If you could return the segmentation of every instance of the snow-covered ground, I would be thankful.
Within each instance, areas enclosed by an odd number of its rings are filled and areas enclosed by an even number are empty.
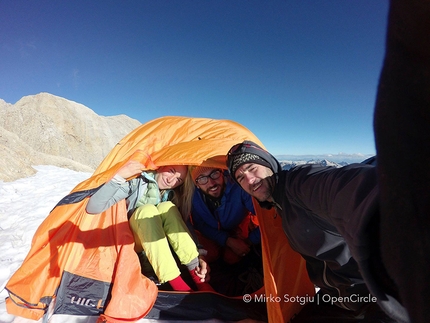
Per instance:
[[[46,217],[59,200],[69,193],[76,185],[92,175],[89,173],[77,172],[67,169],[51,166],[35,166],[34,168],[38,171],[35,175],[12,182],[4,182],[0,181],[0,323],[5,323],[12,322],[15,318],[6,312],[5,304],[5,300],[7,293],[4,288],[8,280],[19,267],[30,249],[31,241],[36,230],[40,224]]]

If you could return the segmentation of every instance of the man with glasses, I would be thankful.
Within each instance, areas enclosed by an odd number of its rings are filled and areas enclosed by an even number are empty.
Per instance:
[[[256,221],[255,213],[252,201],[251,196],[243,191],[236,183],[231,180],[228,174],[217,168],[203,167],[194,167],[191,171],[191,176],[197,188],[194,193],[193,198],[191,218],[193,226],[197,231],[199,242],[207,251],[206,260],[210,263],[221,258],[228,264],[233,264],[238,262],[244,257],[249,254],[253,246],[260,244],[260,230]]]

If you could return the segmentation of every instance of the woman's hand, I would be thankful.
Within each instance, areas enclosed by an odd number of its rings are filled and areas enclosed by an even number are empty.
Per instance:
[[[196,274],[200,279],[201,282],[208,282],[210,279],[210,268],[206,261],[202,258],[199,257],[199,265],[195,270]]]
[[[127,163],[122,167],[121,167],[117,173],[117,174],[125,179],[126,179],[135,175],[139,174],[145,169],[144,165],[139,162],[135,161],[131,161]]]

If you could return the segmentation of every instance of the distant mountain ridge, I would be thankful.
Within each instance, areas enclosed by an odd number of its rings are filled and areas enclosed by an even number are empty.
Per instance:
[[[326,159],[320,160],[316,159],[318,160],[298,161],[283,161],[281,160],[279,161],[283,169],[288,170],[292,168],[300,165],[309,164],[317,164],[323,166],[330,166],[341,167],[349,164],[346,162],[342,162],[338,163],[327,160]]]
[[[318,154],[310,155],[284,155],[286,154],[278,155],[274,156],[279,160],[295,162],[299,162],[317,160],[315,161],[322,160],[326,160],[331,162],[340,164],[344,163],[348,164],[355,163],[359,163],[375,155],[373,154],[363,154],[357,153],[353,154],[340,153],[336,154],[322,154],[316,155]]]
[[[34,174],[35,170],[30,166],[35,165],[52,165],[80,171],[92,172],[120,139],[142,124],[138,121],[125,115],[111,116],[107,117],[98,115],[91,109],[81,104],[47,93],[41,93],[36,95],[25,96],[14,104],[7,103],[0,98],[0,180],[11,181]]]
[[[338,163],[325,159],[319,160],[321,159],[312,159],[307,161],[301,160],[294,161],[278,160],[281,165],[282,169],[287,170],[300,165],[309,164],[315,164],[323,166],[333,166],[338,168],[341,167],[348,165],[352,163],[362,163],[372,165],[376,165],[376,156],[374,155],[369,155],[369,157],[363,160],[355,161],[349,163],[344,161]]]

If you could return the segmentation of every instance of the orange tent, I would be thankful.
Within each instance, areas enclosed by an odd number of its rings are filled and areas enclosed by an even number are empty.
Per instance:
[[[256,136],[243,126],[232,121],[181,117],[163,117],[144,124],[133,131],[116,145],[89,179],[77,185],[51,212],[35,233],[30,251],[23,263],[6,285],[9,295],[6,308],[10,314],[36,320],[48,313],[48,308],[55,313],[100,316],[106,322],[136,321],[144,317],[151,310],[158,293],[157,287],[141,273],[138,258],[134,252],[134,240],[128,225],[125,202],[121,201],[100,215],[90,215],[85,212],[85,206],[90,192],[110,180],[120,167],[131,160],[141,161],[148,169],[155,169],[161,166],[174,164],[211,166],[225,168],[225,156],[231,146],[244,140],[251,140],[263,146]],[[291,250],[282,230],[279,217],[275,217],[270,211],[262,210],[256,205],[258,219],[261,226],[265,285],[265,298],[260,300],[267,303],[269,322],[289,321],[301,308],[301,303],[293,301],[292,296],[313,296],[314,289],[307,276],[304,262],[300,256]]]

